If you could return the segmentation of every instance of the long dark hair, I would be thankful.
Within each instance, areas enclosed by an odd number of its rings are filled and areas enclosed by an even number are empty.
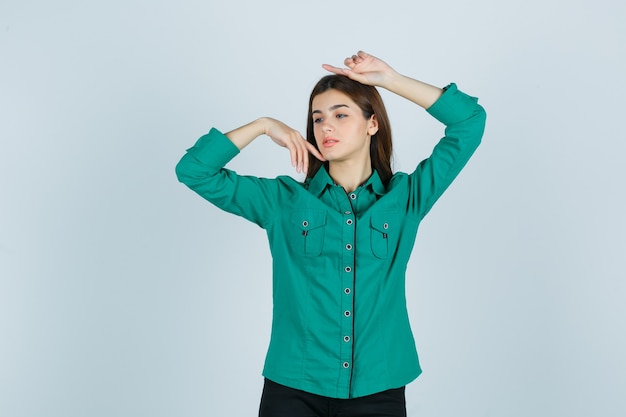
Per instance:
[[[314,126],[312,118],[312,101],[318,95],[332,89],[342,92],[358,105],[367,120],[373,115],[376,115],[378,126],[378,132],[371,137],[370,153],[372,169],[377,171],[383,183],[387,185],[393,174],[391,168],[392,146],[391,126],[382,98],[375,87],[362,84],[345,76],[337,75],[329,75],[320,79],[313,89],[310,97],[308,109],[306,139],[318,149],[314,134]],[[307,177],[312,178],[325,163],[310,155]]]

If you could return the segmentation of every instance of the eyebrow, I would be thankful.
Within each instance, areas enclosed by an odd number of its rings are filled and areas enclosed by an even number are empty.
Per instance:
[[[336,110],[338,108],[344,107],[349,108],[349,106],[345,104],[337,104],[330,107],[329,110],[330,111]],[[321,113],[323,112],[320,110],[314,110],[313,109],[312,114]]]

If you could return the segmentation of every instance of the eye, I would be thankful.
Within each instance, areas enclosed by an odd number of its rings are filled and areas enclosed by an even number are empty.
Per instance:
[[[343,118],[348,117],[348,115],[346,114],[340,113],[335,116],[340,119]]]
[[[316,124],[320,123],[323,119],[319,117],[318,118],[314,118],[313,121],[314,124]]]

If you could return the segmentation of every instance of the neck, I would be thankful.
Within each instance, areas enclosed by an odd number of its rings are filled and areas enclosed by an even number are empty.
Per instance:
[[[329,165],[329,174],[335,183],[343,187],[346,193],[352,192],[367,180],[372,174],[371,162],[369,158],[358,163],[354,161],[330,162]]]

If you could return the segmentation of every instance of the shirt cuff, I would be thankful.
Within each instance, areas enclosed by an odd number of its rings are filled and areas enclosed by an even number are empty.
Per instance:
[[[470,96],[457,89],[456,83],[452,83],[445,88],[441,97],[426,111],[431,115],[445,125],[450,125],[467,119],[472,115],[476,108],[478,99]]]
[[[219,169],[223,167],[241,151],[221,132],[217,128],[212,128],[209,133],[199,138],[193,147],[188,149],[187,152],[203,163],[215,169]]]

